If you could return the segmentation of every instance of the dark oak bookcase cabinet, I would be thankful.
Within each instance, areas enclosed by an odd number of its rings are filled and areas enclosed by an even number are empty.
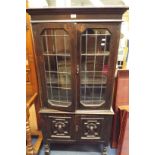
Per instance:
[[[120,34],[120,28],[122,20],[122,14],[129,8],[124,5],[118,5],[106,5],[102,7],[79,7],[57,8],[53,7],[43,8],[30,8],[26,10],[31,16],[31,20],[34,40],[39,88],[42,104],[40,111],[42,128],[45,144],[45,153],[49,155],[50,149],[50,144],[55,143],[100,143],[104,144],[104,149],[103,153],[106,153],[105,149],[108,144],[110,139],[111,125],[113,115],[112,104],[113,94],[114,78]]]

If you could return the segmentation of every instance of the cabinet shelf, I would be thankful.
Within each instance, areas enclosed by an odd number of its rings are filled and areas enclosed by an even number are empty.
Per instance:
[[[93,37],[98,36],[110,36],[112,34],[108,33],[110,34],[103,33],[105,34],[83,34],[80,36],[95,36]]]
[[[42,54],[45,56],[63,56],[70,57],[70,54],[59,53],[55,53],[51,54],[51,52],[47,53],[46,52]]]
[[[93,107],[100,106],[104,104],[105,102],[105,100],[82,100],[80,101],[82,105],[83,104],[85,106],[91,107],[89,106]]]
[[[97,85],[106,84],[107,83],[107,79],[102,80],[104,79],[95,79],[97,78],[93,79],[94,78],[91,79],[90,77],[88,81],[88,79],[84,80],[86,79],[81,79],[81,84],[91,84],[92,86],[92,84],[96,85],[97,83]]]
[[[96,53],[98,52],[95,53],[94,51],[90,51],[86,53],[85,53],[83,50],[81,55],[84,56],[109,56],[110,52],[109,51],[105,51],[101,53]]]
[[[50,100],[49,98],[48,102],[52,105],[60,106],[65,107],[71,104],[71,102],[70,101],[60,100]]]
[[[62,74],[67,74],[71,75],[71,73],[70,72],[66,72],[62,71],[64,72],[56,71],[46,71],[48,70],[44,71],[47,73],[51,73]]]
[[[47,34],[43,34],[40,36],[44,36],[51,37],[49,36],[60,37],[68,37],[68,35],[53,35]]]
[[[100,84],[106,84],[106,81],[98,80],[93,80],[95,81],[91,80],[81,80],[81,84],[89,85],[90,83],[90,85],[94,84],[95,85],[100,85],[98,84],[102,85]]]
[[[97,89],[106,88],[106,85],[102,85],[101,83],[99,84],[94,84],[94,86],[92,86],[92,84],[87,85],[85,84],[81,86],[81,89],[89,88],[91,89],[95,89],[99,88]]]
[[[53,78],[52,77],[50,81],[49,77],[46,81],[46,84],[52,84],[63,85],[63,86],[67,85],[71,85],[70,81],[66,80],[65,81],[65,77],[64,79]]]
[[[60,87],[50,86],[46,86],[53,89],[56,89],[67,90],[71,90],[71,88],[67,87]]]

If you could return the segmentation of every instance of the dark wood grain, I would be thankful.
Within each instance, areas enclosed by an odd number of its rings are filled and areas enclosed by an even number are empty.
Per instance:
[[[52,113],[52,111],[49,113],[42,113],[42,123],[44,136],[47,137],[45,138],[54,142],[58,142],[69,141],[67,142],[78,140],[76,141],[83,142],[88,142],[92,143],[96,141],[97,142],[104,142],[104,144],[108,144],[109,138],[110,140],[111,123],[113,115],[114,114],[103,114],[105,113],[99,114],[95,114],[97,113],[91,114],[69,114],[69,112],[65,113],[61,113],[53,111]],[[91,124],[93,124],[98,126],[97,129],[92,129],[95,133],[96,131],[98,136],[91,135],[87,137],[84,137],[85,132],[87,132],[87,123],[90,124],[90,128],[91,128]],[[55,126],[55,123],[61,124],[61,122],[65,122],[66,124],[63,131],[58,134],[59,132],[54,132],[59,129],[56,128],[52,130],[53,126]],[[64,132],[64,131],[69,131],[65,133]],[[88,131],[89,133],[89,128]]]
[[[51,8],[53,9],[49,8],[31,8],[27,9],[27,11],[29,14],[34,16],[35,15],[48,15],[46,14],[50,15],[54,14],[58,15],[57,14],[61,15],[65,13],[74,13],[85,14],[89,13],[87,14],[92,14],[93,11],[93,14],[118,14],[116,15],[120,14],[120,15],[124,13],[128,8],[128,7],[129,6],[113,7],[108,6],[110,7],[106,7],[98,8],[100,7],[94,8],[85,8],[87,7],[83,8]]]
[[[49,148],[51,143],[91,143],[89,144],[102,143],[104,146],[105,151],[110,140],[111,126],[113,115],[112,105],[114,84],[114,79],[117,56],[118,52],[118,48],[120,36],[120,30],[122,15],[129,7],[123,6],[108,6],[110,7],[96,8],[57,8],[27,9],[27,11],[31,16],[32,21],[35,44],[35,50],[37,58],[37,62],[38,74],[40,89],[42,100],[43,105],[40,111],[42,127],[43,134],[46,145],[46,154],[49,154]],[[100,106],[93,106],[87,107],[81,104],[80,97],[80,59],[81,55],[80,50],[80,34],[89,28],[94,29],[106,29],[110,32],[111,36],[109,44],[108,44],[110,53],[108,63],[109,67],[109,71],[107,75],[107,87],[105,95],[105,103]],[[56,106],[52,106],[48,104],[46,85],[45,78],[45,71],[43,67],[45,62],[43,59],[43,47],[40,35],[44,29],[62,29],[66,31],[69,35],[69,39],[71,55],[71,79],[72,103],[69,107]],[[71,14],[76,14],[76,18],[79,22],[72,21]],[[87,19],[94,21],[88,23]],[[100,22],[96,19],[102,20],[104,21]],[[63,22],[58,22],[60,20]],[[82,23],[80,21],[82,19]],[[55,63],[53,60],[53,64]]]

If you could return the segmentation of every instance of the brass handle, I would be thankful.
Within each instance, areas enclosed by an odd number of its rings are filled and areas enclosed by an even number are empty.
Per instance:
[[[77,65],[77,74],[79,74],[79,65]]]

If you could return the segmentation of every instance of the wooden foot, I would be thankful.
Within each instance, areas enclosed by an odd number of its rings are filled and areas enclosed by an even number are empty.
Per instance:
[[[50,155],[50,149],[49,144],[45,144],[45,155]]]
[[[105,146],[104,145],[102,155],[108,155],[107,148],[109,147]]]

